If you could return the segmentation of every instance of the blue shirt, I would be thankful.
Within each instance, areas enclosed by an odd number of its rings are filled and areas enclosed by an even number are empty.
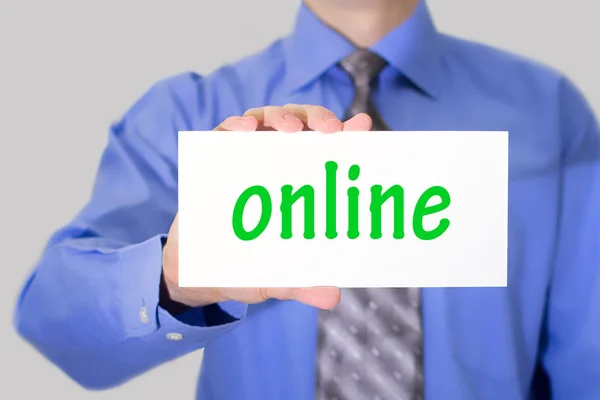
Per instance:
[[[211,130],[226,118],[254,107],[291,103],[323,105],[342,117],[354,94],[349,78],[335,64],[355,49],[346,40],[323,24],[307,7],[301,5],[294,32],[259,53],[208,74],[184,73],[158,82],[112,126],[89,203],[70,222],[55,233],[22,291],[15,315],[15,325],[22,336],[83,387],[98,389],[114,386],[180,355],[205,348],[198,388],[198,399],[239,400],[310,400],[314,397],[317,309],[292,301],[274,301],[248,306],[233,301],[191,310],[175,318],[158,305],[162,244],[177,210],[177,130]],[[437,32],[426,5],[422,2],[411,18],[371,48],[388,61],[373,97],[383,117],[393,130],[505,130],[510,132],[508,288],[430,288],[422,289],[426,400],[499,399],[532,399],[543,381],[549,383],[554,399],[600,399],[600,136],[597,121],[581,92],[561,74],[524,58]]]

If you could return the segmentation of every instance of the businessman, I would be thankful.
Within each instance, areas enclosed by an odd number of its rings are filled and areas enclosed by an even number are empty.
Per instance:
[[[156,366],[204,347],[197,399],[248,400],[538,399],[600,399],[600,131],[594,114],[579,90],[561,73],[518,56],[437,32],[424,0],[304,0],[292,33],[259,53],[203,76],[192,72],[159,81],[112,127],[90,200],[72,221],[56,232],[24,287],[15,312],[15,325],[21,335],[80,385],[94,390],[116,386]],[[499,130],[510,131],[508,288],[456,288],[348,290],[333,288],[234,289],[178,289],[177,186],[177,130],[276,130],[284,133],[304,129],[342,135],[347,130]]]

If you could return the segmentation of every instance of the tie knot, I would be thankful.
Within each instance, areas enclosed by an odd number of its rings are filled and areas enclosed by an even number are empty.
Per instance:
[[[373,78],[379,74],[379,73],[387,63],[385,60],[378,55],[366,49],[359,49],[348,56],[341,61],[340,65],[353,80],[355,84],[369,84]]]

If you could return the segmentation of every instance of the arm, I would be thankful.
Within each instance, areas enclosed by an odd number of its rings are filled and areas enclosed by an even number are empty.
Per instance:
[[[580,108],[586,111],[584,117],[578,118],[577,126],[565,131],[572,136],[565,138],[564,161],[562,171],[562,208],[555,267],[550,287],[546,331],[547,344],[541,359],[549,376],[554,399],[600,399],[600,131],[596,120],[585,104]],[[575,93],[569,100],[570,105],[580,105],[584,101]]]
[[[178,311],[176,318],[161,306],[170,303],[163,293],[160,300],[163,243],[177,210],[176,134],[178,130],[190,129],[188,118],[197,118],[181,111],[167,80],[158,84],[142,97],[111,130],[108,143],[103,155],[90,201],[72,221],[52,236],[38,264],[25,285],[19,298],[14,321],[19,334],[82,386],[92,389],[101,389],[117,385],[155,366],[203,347],[213,338],[238,324],[245,314],[246,306],[240,303],[224,303]],[[199,82],[185,82],[189,91],[200,90]],[[171,332],[183,335],[183,340],[168,340],[166,334]],[[190,95],[188,102],[195,105],[195,99]]]

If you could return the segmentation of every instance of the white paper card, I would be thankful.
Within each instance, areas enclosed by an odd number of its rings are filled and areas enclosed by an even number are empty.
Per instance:
[[[344,132],[333,134],[313,132],[284,133],[274,132],[179,132],[179,278],[181,287],[305,287],[322,285],[344,287],[436,287],[507,286],[507,232],[508,132],[476,131]],[[303,196],[293,203],[295,193]]]

